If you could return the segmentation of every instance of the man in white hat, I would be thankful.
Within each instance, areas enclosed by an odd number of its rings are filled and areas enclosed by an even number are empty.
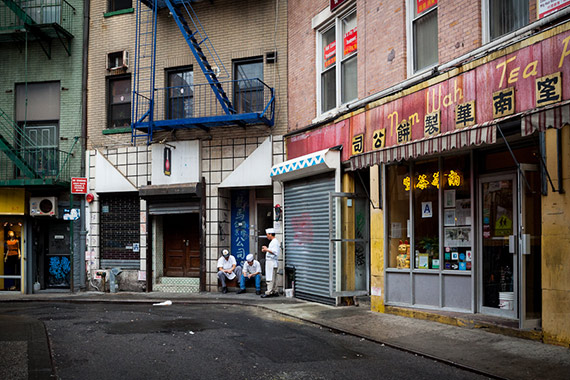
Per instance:
[[[261,295],[261,266],[258,260],[254,260],[254,254],[248,254],[246,258],[246,262],[244,263],[243,272],[240,283],[240,290],[236,293],[241,294],[246,292],[246,281],[253,280],[255,281],[256,295]]]
[[[275,232],[274,228],[267,228],[266,231],[267,238],[270,240],[269,246],[263,246],[261,251],[266,253],[266,260],[265,264],[266,270],[266,274],[267,290],[264,295],[260,296],[263,298],[277,296],[279,295],[277,289],[277,279],[278,259],[281,252],[280,244],[275,236]]]
[[[241,281],[242,271],[241,267],[237,265],[235,258],[231,255],[227,249],[222,249],[222,256],[218,260],[217,266],[219,271],[217,275],[222,285],[222,293],[227,293],[228,291],[226,284],[226,279],[232,280],[237,277],[238,283],[242,282]]]

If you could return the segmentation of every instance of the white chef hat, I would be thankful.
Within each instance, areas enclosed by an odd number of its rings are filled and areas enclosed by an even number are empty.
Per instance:
[[[252,262],[254,259],[254,258],[253,254],[248,254],[246,257],[246,261],[248,262]]]
[[[273,228],[268,228],[265,230],[266,234],[275,234],[275,229]]]

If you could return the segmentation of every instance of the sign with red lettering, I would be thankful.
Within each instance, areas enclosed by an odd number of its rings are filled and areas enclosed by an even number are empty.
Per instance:
[[[538,19],[542,18],[563,8],[570,5],[570,0],[537,0],[537,7]]]
[[[329,67],[334,64],[335,64],[336,60],[336,41],[334,41],[330,43],[324,48],[324,66],[325,68]]]
[[[344,42],[344,56],[346,56],[352,53],[357,51],[357,28],[355,27],[346,33],[345,32],[343,44]]]
[[[71,193],[74,194],[87,194],[87,178],[71,178]]]
[[[332,11],[338,7],[346,1],[347,0],[330,0],[330,10]]]
[[[418,15],[430,9],[436,5],[437,5],[437,0],[416,0],[417,8],[417,13]]]

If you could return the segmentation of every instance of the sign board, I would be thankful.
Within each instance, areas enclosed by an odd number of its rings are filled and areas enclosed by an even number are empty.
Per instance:
[[[332,65],[336,62],[336,41],[334,41],[325,46],[324,49],[324,67],[326,68],[331,66]]]
[[[65,209],[64,212],[63,216],[63,220],[74,221],[79,219],[80,217],[80,210],[78,209]]]
[[[417,6],[416,10],[417,10],[416,14],[418,15],[432,8],[436,5],[437,5],[437,0],[416,0],[416,6]]]
[[[563,8],[570,5],[570,0],[537,0],[537,9],[538,19],[542,18]]]
[[[345,2],[347,1],[345,0],[330,0],[330,10],[333,11]]]
[[[74,194],[87,194],[87,178],[75,177],[71,179],[71,193]]]
[[[357,51],[357,29],[356,27],[345,33],[343,42],[344,46],[343,53],[344,51],[344,56],[346,56],[352,53]]]

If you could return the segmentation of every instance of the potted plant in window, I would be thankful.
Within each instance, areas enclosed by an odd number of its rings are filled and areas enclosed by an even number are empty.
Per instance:
[[[439,259],[439,241],[438,237],[433,237],[425,236],[418,242],[420,247],[424,248],[422,251],[427,253],[429,257],[429,267],[432,268],[432,262],[435,256]]]

